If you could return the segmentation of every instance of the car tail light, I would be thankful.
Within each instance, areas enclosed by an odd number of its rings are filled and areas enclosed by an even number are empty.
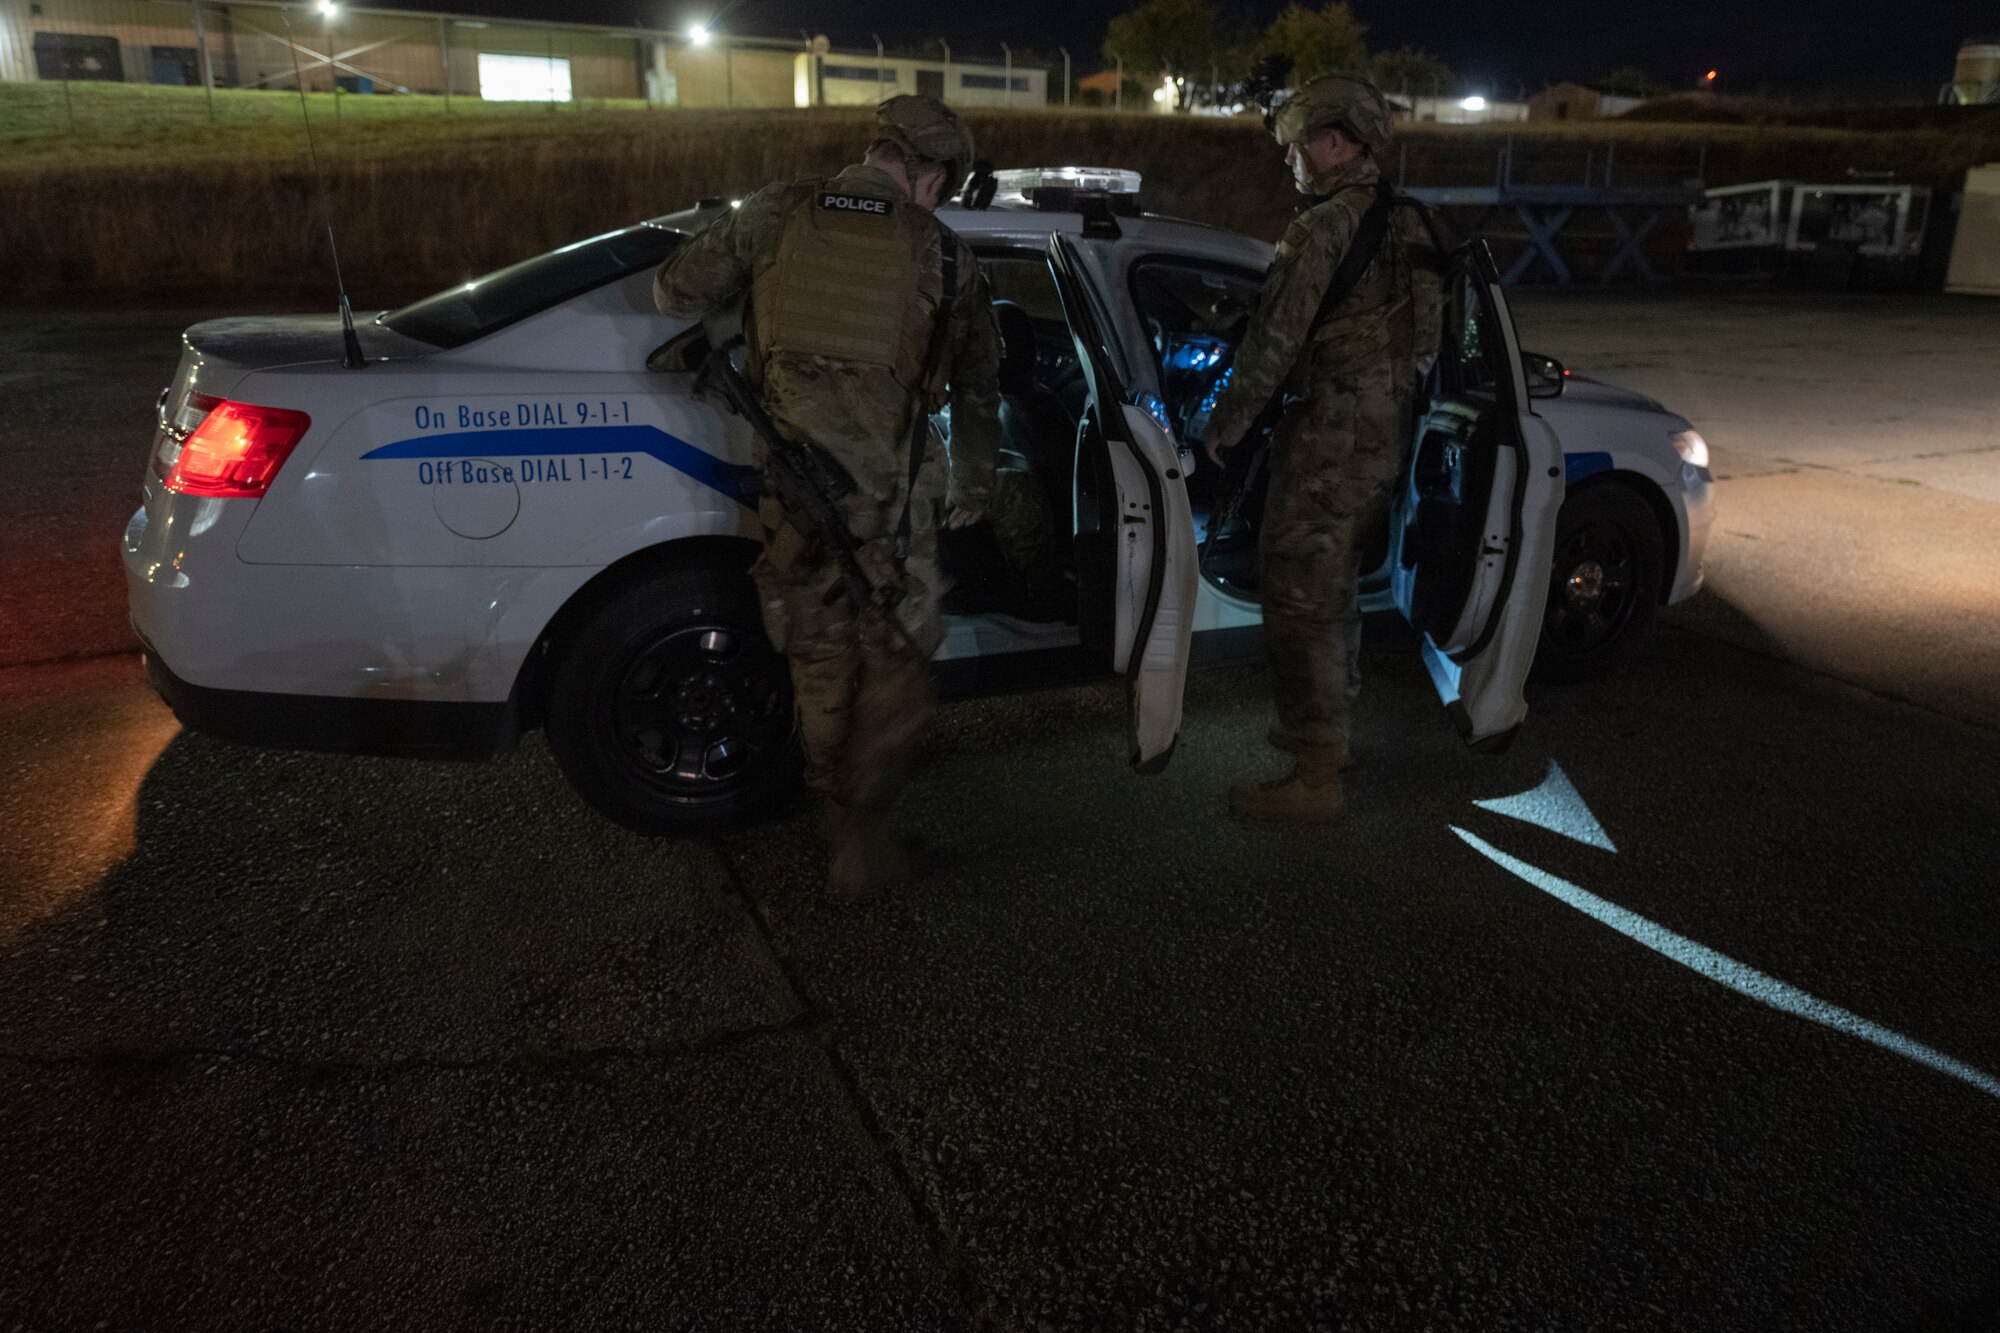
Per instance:
[[[182,442],[162,480],[168,490],[195,496],[223,498],[262,497],[288,457],[310,427],[310,417],[303,412],[225,400],[206,400],[211,404],[200,422]],[[191,395],[190,406],[201,406]]]

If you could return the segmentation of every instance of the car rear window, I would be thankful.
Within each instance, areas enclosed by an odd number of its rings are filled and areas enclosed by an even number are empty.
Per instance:
[[[447,349],[459,347],[511,324],[611,282],[659,265],[686,239],[681,233],[650,224],[642,224],[580,241],[447,290],[381,316],[380,322],[398,333]]]

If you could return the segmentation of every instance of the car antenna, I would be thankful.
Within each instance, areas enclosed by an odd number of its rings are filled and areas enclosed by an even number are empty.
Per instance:
[[[327,216],[326,230],[333,261],[341,320],[344,351],[342,366],[348,369],[363,369],[367,364],[354,324],[350,299],[346,291],[331,219],[331,210],[323,172],[318,159],[299,57],[299,47],[294,38],[288,10],[281,10],[295,71],[295,82],[298,92],[316,190]]]

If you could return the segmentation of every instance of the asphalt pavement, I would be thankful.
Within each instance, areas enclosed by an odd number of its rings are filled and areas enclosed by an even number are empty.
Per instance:
[[[182,314],[5,316],[0,547],[12,575],[1,598],[0,851],[0,1327],[1262,1328],[1987,1330],[2000,1327],[2000,879],[1999,454],[1990,430],[2000,305],[1746,293],[1522,298],[1527,344],[1654,393],[1708,433],[1722,479],[1709,585],[1626,673],[1534,696],[1522,740],[1500,759],[1467,754],[1443,721],[1406,633],[1371,623],[1350,818],[1332,830],[1269,833],[1222,816],[1228,785],[1275,769],[1257,671],[1198,674],[1180,752],[1157,779],[1122,771],[1123,698],[1099,688],[979,701],[943,710],[906,815],[938,850],[933,878],[855,914],[819,905],[813,824],[803,811],[714,838],[650,841],[607,825],[575,801],[538,737],[501,762],[470,766],[247,750],[181,732],[136,677],[112,555]],[[1858,418],[1900,402],[1893,449],[1867,445]]]

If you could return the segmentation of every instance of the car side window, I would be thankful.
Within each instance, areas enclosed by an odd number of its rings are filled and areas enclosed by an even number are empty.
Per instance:
[[[1447,393],[1492,396],[1497,388],[1505,342],[1497,326],[1497,313],[1486,299],[1478,274],[1467,269],[1453,273],[1446,291],[1447,310],[1446,329],[1451,331],[1443,350],[1441,369]]]
[[[1133,263],[1129,279],[1134,305],[1145,331],[1158,368],[1167,423],[1181,439],[1199,435],[1190,425],[1212,408],[1229,376],[1231,361],[1252,317],[1262,290],[1263,276],[1251,270],[1181,259],[1147,258]]]
[[[1037,386],[1055,395],[1072,420],[1081,413],[1086,391],[1059,294],[1045,253],[1037,248],[978,251],[978,261],[987,279],[994,303],[1013,303],[1027,315],[1033,337],[1032,378]]]
[[[1045,256],[1040,251],[1007,253],[999,252],[979,255],[979,263],[987,278],[992,298],[997,301],[1010,301],[1020,306],[1037,322],[1065,323],[1059,296]]]

